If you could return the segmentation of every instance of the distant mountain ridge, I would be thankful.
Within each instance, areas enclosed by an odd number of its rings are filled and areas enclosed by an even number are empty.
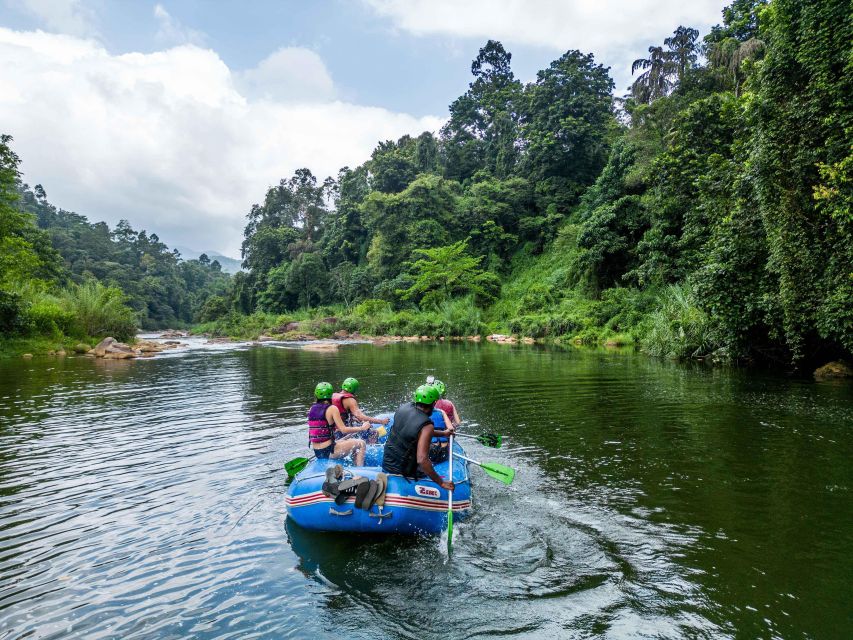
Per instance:
[[[211,261],[217,260],[222,267],[222,271],[230,274],[234,274],[241,271],[241,260],[222,255],[214,251],[198,251],[182,246],[176,246],[175,249],[179,251],[183,259],[196,259],[204,253],[209,257]]]

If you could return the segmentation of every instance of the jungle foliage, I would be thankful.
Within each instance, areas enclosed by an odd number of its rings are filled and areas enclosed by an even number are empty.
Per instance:
[[[27,278],[48,282],[94,277],[122,288],[141,317],[155,323],[196,318],[226,331],[266,330],[284,317],[337,315],[344,326],[372,333],[455,335],[493,331],[582,342],[636,343],[654,355],[745,361],[764,360],[787,366],[853,354],[853,100],[853,18],[848,0],[734,0],[708,35],[683,25],[632,65],[636,79],[627,95],[614,99],[610,71],[582,52],[569,49],[525,85],[512,73],[512,56],[499,41],[488,40],[471,64],[472,79],[466,91],[449,105],[449,117],[441,131],[379,142],[366,163],[321,181],[305,167],[271,188],[249,212],[242,248],[244,269],[228,282],[207,265],[178,261],[152,236],[121,225],[113,231],[50,210],[41,194],[23,189],[24,204],[12,206],[0,230],[5,282]],[[79,255],[78,231],[91,248]],[[40,223],[24,225],[26,212]]]
[[[138,328],[188,325],[204,319],[214,305],[216,295],[223,301],[230,291],[230,276],[222,272],[219,264],[203,255],[197,260],[184,261],[176,251],[169,250],[156,235],[134,230],[125,220],[111,230],[105,223],[91,223],[83,216],[56,208],[48,202],[44,189],[39,184],[32,188],[22,182],[18,169],[20,161],[11,148],[11,137],[5,135],[0,138],[0,338],[45,337],[60,343],[66,338],[85,340],[111,335],[119,339],[132,339]]]
[[[469,90],[450,104],[448,121],[440,132],[380,142],[366,163],[321,183],[305,168],[269,191],[263,203],[252,208],[243,246],[248,273],[237,277],[242,311],[285,312],[312,305],[344,305],[341,314],[350,317],[361,300],[375,305],[374,315],[433,313],[464,296],[479,310],[481,327],[538,337],[573,338],[578,342],[639,341],[651,354],[773,361],[784,364],[853,353],[853,225],[851,180],[853,124],[853,20],[847,0],[736,0],[723,10],[723,21],[702,38],[697,30],[683,25],[632,66],[637,75],[629,95],[613,101],[610,74],[590,56],[570,49],[525,85],[511,71],[511,54],[497,41],[488,41],[472,63]]]

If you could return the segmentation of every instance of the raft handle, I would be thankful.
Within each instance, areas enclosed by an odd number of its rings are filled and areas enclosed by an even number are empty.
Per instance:
[[[369,517],[374,518],[378,518],[379,520],[376,524],[382,524],[385,518],[389,518],[393,515],[393,511],[383,512],[383,508],[381,506],[377,508],[379,513],[368,513]]]
[[[346,511],[339,511],[335,510],[332,506],[329,510],[329,515],[338,516],[349,516],[353,514],[353,509],[350,509]]]

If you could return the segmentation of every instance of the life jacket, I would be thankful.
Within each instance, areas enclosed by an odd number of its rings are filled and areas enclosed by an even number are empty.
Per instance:
[[[355,398],[354,394],[346,391],[340,391],[332,395],[332,404],[338,408],[343,422],[346,426],[351,426],[352,415],[348,409],[344,405],[344,400],[348,398]]]
[[[431,420],[436,431],[446,430],[446,425],[441,412],[437,406],[433,410],[431,416]],[[432,438],[431,442],[436,443],[448,443],[448,437],[444,436],[437,436]]]
[[[319,443],[331,440],[334,445],[334,430],[331,424],[328,423],[326,416],[326,411],[331,405],[324,402],[316,402],[310,408],[308,414],[308,422],[309,444]]]
[[[420,410],[414,403],[410,402],[399,407],[394,417],[394,424],[384,448],[382,468],[387,473],[399,474],[412,479],[416,478],[418,469],[417,460],[417,445],[421,430],[432,421],[431,416]]]

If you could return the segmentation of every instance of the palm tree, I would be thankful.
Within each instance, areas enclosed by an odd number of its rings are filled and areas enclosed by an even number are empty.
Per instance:
[[[670,77],[674,69],[671,53],[659,47],[649,47],[649,57],[645,59],[636,59],[632,65],[632,75],[638,70],[642,69],[646,71],[640,75],[631,86],[631,90],[635,98],[641,102],[649,103],[658,98],[667,95],[671,87]]]
[[[708,52],[708,57],[712,66],[723,70],[730,75],[735,85],[735,96],[740,97],[740,88],[745,76],[741,67],[744,61],[755,59],[764,51],[764,42],[758,38],[752,37],[742,43],[735,38],[726,38],[710,45]]]
[[[664,44],[670,49],[670,59],[673,61],[677,75],[678,83],[681,83],[687,70],[695,64],[699,53],[699,47],[696,42],[699,34],[698,30],[688,27],[680,26],[674,31],[673,36],[665,39]]]

